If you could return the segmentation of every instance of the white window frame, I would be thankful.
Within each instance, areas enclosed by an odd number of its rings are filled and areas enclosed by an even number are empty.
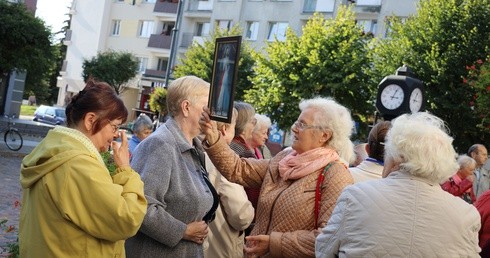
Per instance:
[[[376,35],[377,29],[377,20],[357,20],[357,25],[361,27],[363,29],[364,33],[373,33],[371,34]]]
[[[356,5],[359,6],[380,6],[382,0],[356,0]]]
[[[138,36],[144,38],[149,38],[150,36],[150,35],[154,33],[154,25],[155,25],[154,21],[146,20],[142,20],[144,21],[140,21],[139,27]]]
[[[140,73],[144,73],[146,70],[148,62],[148,58],[146,57],[138,57],[138,72]]]
[[[247,24],[247,29],[245,35],[247,40],[249,40],[256,41],[257,39],[259,29],[259,25],[260,25],[258,21],[248,21]]]
[[[201,36],[199,37],[208,36],[210,35],[210,28],[211,24],[208,22],[198,22],[196,26],[197,27],[196,32],[196,36]]]
[[[283,41],[286,39],[286,35],[287,29],[289,25],[287,22],[270,22],[270,25],[267,39],[269,40],[267,41],[273,41],[277,38],[278,41]]]
[[[112,20],[112,23],[111,36],[119,36],[120,34],[121,20]]]
[[[223,30],[223,29],[230,30],[233,26],[233,20],[218,20],[217,23],[219,28]]]

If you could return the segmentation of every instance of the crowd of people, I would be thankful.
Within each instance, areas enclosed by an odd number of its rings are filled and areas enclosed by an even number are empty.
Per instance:
[[[427,112],[402,115],[390,121],[381,121],[373,125],[365,142],[354,145],[351,139],[354,125],[350,111],[332,98],[318,97],[302,100],[299,105],[300,114],[291,127],[291,146],[273,152],[267,145],[271,119],[255,112],[254,106],[244,102],[235,101],[229,122],[215,122],[208,107],[210,84],[196,76],[184,76],[173,81],[167,88],[167,120],[157,126],[146,114],[138,116],[133,125],[133,135],[129,140],[120,126],[126,123],[128,111],[110,85],[90,79],[83,90],[72,98],[66,109],[67,127],[56,126],[32,152],[23,159],[20,178],[23,192],[19,239],[21,257],[331,257],[490,257],[490,171],[485,168],[489,153],[483,143],[473,144],[465,154],[457,154],[443,120]],[[117,170],[110,174],[100,154],[111,149]]]

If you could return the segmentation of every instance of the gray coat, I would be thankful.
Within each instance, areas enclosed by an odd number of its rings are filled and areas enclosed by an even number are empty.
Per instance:
[[[194,221],[200,221],[210,209],[213,203],[213,197],[202,176],[199,158],[200,154],[204,163],[204,158],[201,144],[197,139],[193,139],[194,147],[187,142],[175,120],[171,118],[152,134],[138,145],[133,154],[131,164],[132,168],[141,174],[144,185],[145,195],[148,201],[148,209],[142,225],[136,236],[126,240],[126,257],[203,257],[203,251],[202,246],[194,242],[184,240],[183,236],[186,229],[186,225]]]

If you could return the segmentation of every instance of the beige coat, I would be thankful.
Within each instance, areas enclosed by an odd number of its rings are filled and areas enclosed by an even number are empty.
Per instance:
[[[283,180],[279,175],[278,162],[292,150],[288,149],[279,153],[270,160],[264,160],[239,158],[229,147],[224,140],[220,139],[217,143],[207,149],[208,154],[216,167],[228,180],[238,183],[246,187],[262,187],[256,215],[256,223],[251,235],[270,235],[269,257],[314,257],[315,236],[319,233],[314,221],[314,207],[316,183],[322,169],[296,180]],[[319,227],[323,227],[330,217],[338,197],[345,186],[352,184],[353,180],[348,170],[341,163],[336,163],[328,170],[321,188],[322,195],[320,209]]]
[[[204,257],[215,258],[236,258],[243,257],[244,235],[243,231],[250,225],[254,217],[254,209],[251,203],[248,199],[243,186],[230,182],[220,174],[206,155],[206,170],[208,171],[210,180],[220,197],[220,204],[216,212],[215,220],[209,224],[209,231],[207,239],[208,243],[204,245]]]

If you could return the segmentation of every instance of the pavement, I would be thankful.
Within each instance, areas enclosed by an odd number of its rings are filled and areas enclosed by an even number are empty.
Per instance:
[[[15,127],[18,128],[24,140],[22,148],[18,151],[13,151],[9,150],[3,141],[3,132],[0,136],[0,165],[0,221],[7,220],[2,226],[0,230],[0,257],[8,257],[6,246],[10,243],[15,243],[17,239],[22,191],[19,181],[19,175],[22,158],[31,152],[43,138],[49,129],[54,127],[35,122],[29,117],[20,117],[20,119],[15,119]],[[6,128],[6,118],[0,119],[0,128]]]

